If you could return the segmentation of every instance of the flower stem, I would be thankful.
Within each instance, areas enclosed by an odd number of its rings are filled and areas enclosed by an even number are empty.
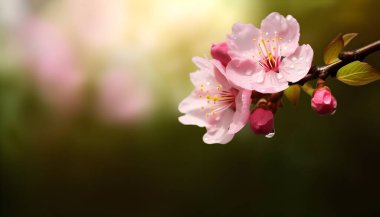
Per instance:
[[[324,80],[328,78],[329,76],[332,77],[336,76],[337,71],[342,67],[352,62],[357,61],[361,61],[367,57],[370,54],[380,50],[380,40],[377,41],[355,50],[341,52],[339,55],[339,60],[331,64],[322,66],[312,66],[309,71],[307,75],[302,79],[297,82],[289,82],[289,85],[297,84],[302,85],[311,80],[318,78]]]

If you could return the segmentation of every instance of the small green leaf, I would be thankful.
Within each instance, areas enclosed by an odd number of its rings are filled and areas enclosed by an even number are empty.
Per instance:
[[[358,33],[346,33],[348,34],[344,34],[342,37],[344,42],[344,46],[347,46],[345,45],[349,44],[350,41],[358,35]]]
[[[338,70],[336,78],[342,82],[353,86],[358,86],[367,84],[380,79],[380,72],[367,63],[358,61],[356,61],[344,66],[344,67]]]
[[[315,89],[314,89],[310,83],[311,82],[309,82],[305,83],[302,87],[303,91],[307,93],[308,95],[312,96],[314,92]]]
[[[287,98],[292,104],[292,105],[296,106],[298,104],[300,95],[300,86],[298,85],[292,85],[288,87],[284,92],[284,93]]]
[[[341,32],[337,37],[332,40],[326,48],[324,52],[323,57],[325,64],[330,64],[335,62],[339,60],[338,56],[339,54],[342,50],[344,46],[343,34],[342,36]]]

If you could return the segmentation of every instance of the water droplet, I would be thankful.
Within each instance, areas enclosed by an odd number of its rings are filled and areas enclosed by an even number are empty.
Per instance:
[[[283,77],[283,75],[279,73],[278,72],[277,77],[278,79],[282,79]]]
[[[334,115],[336,112],[336,110],[335,110],[329,115]]]
[[[296,57],[292,57],[291,60],[293,61],[297,61],[297,58]]]
[[[264,76],[262,75],[258,75],[256,79],[256,83],[262,83],[264,80]]]
[[[247,75],[252,75],[252,71],[250,70],[249,70],[244,73]]]
[[[290,65],[290,68],[294,68],[295,67],[292,63],[292,65]]]
[[[274,137],[275,133],[275,131],[273,128],[272,132],[271,132],[264,136],[267,138],[271,138]]]
[[[266,32],[265,35],[269,35],[269,32]]]

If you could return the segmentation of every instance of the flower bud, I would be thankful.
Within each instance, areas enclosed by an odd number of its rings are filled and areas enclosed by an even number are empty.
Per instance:
[[[272,111],[271,110],[267,110],[263,108],[259,107],[257,107],[251,114],[249,120],[250,122],[250,126],[252,130],[255,134],[268,135],[268,134],[273,132],[274,126],[274,116]]]
[[[211,49],[211,56],[215,59],[219,61],[225,66],[231,61],[231,58],[228,53],[228,48],[227,43],[223,42],[222,43],[214,44],[212,44]]]
[[[322,115],[326,115],[333,114],[336,110],[337,106],[337,102],[335,98],[332,94],[330,90],[327,86],[322,86],[324,87],[317,88],[312,95],[311,106],[314,111]]]

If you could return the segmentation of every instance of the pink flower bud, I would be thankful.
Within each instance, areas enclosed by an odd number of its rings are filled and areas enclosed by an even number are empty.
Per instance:
[[[255,134],[268,135],[268,134],[273,132],[274,126],[274,116],[272,111],[268,110],[259,107],[254,110],[250,116],[249,120],[250,122],[250,126],[252,130]]]
[[[324,87],[319,88],[314,91],[311,102],[311,106],[314,111],[322,115],[324,115],[333,114],[336,110],[337,106],[337,102],[335,98],[331,93],[330,89],[328,87],[324,86]]]
[[[231,58],[228,53],[228,48],[227,43],[223,42],[222,43],[214,44],[211,47],[211,55],[214,59],[219,60],[225,67],[231,60]]]

